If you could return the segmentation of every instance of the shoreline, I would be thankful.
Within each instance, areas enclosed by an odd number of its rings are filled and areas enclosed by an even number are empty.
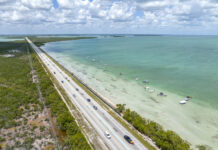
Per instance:
[[[198,134],[195,134],[190,137],[189,132],[190,130],[192,133],[192,125],[197,126],[203,122],[203,123],[202,127],[206,128],[205,127],[207,121],[201,120],[201,115],[197,116],[197,118],[190,120],[188,119],[196,117],[195,115],[188,116],[186,116],[192,114],[190,113],[186,113],[182,116],[180,112],[183,112],[190,111],[190,109],[194,111],[194,114],[198,113],[198,110],[202,110],[201,113],[204,112],[208,113],[209,112],[206,108],[202,107],[197,104],[190,102],[183,107],[178,103],[179,101],[175,102],[175,100],[172,104],[168,98],[166,100],[162,101],[158,101],[159,107],[155,104],[144,107],[146,105],[141,105],[139,104],[140,107],[135,107],[134,103],[129,102],[129,103],[118,101],[115,102],[116,98],[110,97],[106,94],[99,89],[101,87],[96,87],[92,85],[87,83],[87,81],[84,82],[89,85],[99,93],[105,97],[107,97],[107,99],[113,103],[117,104],[119,103],[123,103],[127,104],[127,107],[131,108],[131,109],[136,111],[144,117],[159,123],[160,124],[166,129],[170,129],[181,135],[181,137],[193,143],[193,146],[201,144],[214,145],[213,141],[209,142],[211,144],[207,144],[208,142],[206,142],[208,137],[197,141],[193,142],[193,138],[196,139],[201,136],[205,134],[201,132],[201,128],[195,129],[198,132],[194,131]],[[65,62],[70,62],[65,59],[63,62],[63,57],[58,56],[58,59],[54,57],[51,55],[53,58],[63,66],[72,72],[78,76],[83,80],[86,75],[86,79],[88,74],[84,75],[82,71],[78,72],[77,68],[83,68],[84,70],[84,65],[79,65],[78,62],[73,66],[77,66],[75,67],[73,72],[71,67]],[[163,112],[163,108],[167,109],[170,113],[176,114],[184,120],[187,120],[184,122],[190,122],[191,126],[189,125],[185,127],[186,126],[182,126],[178,121],[177,118],[173,118],[168,116]],[[144,109],[148,109],[148,107],[154,107],[152,108],[157,110],[156,111],[149,109],[152,111],[148,112],[147,110],[146,116],[144,110]],[[168,106],[164,105],[164,103],[168,103],[168,104],[172,105],[173,108],[168,109],[170,108]],[[94,81],[102,84],[101,86],[105,88],[101,80],[100,81],[96,80]],[[166,120],[171,122],[171,126],[167,125],[166,124]],[[180,128],[178,133],[178,129],[175,129],[176,124],[177,125],[179,124],[178,128]],[[211,116],[203,115],[203,118],[210,117],[211,119]],[[166,93],[170,98],[171,93],[166,92]],[[213,114],[217,112],[217,111],[212,110]],[[199,116],[201,121],[197,121]],[[177,108],[176,113],[174,109],[174,108]],[[154,116],[158,117],[155,120]],[[181,131],[184,134],[180,134]],[[136,84],[138,83],[134,83],[132,84]],[[208,121],[209,123],[211,120]],[[59,60],[62,59],[62,61]],[[137,100],[136,103],[138,103]],[[186,131],[186,133],[183,132]],[[185,108],[187,109],[182,109]]]
[[[134,128],[132,124],[131,124],[126,120],[118,113],[116,109],[117,107],[114,103],[104,96],[96,90],[92,88],[87,84],[85,83],[72,72],[70,71],[62,65],[60,64],[58,65],[60,65],[75,78],[84,86],[90,91],[97,97],[106,105],[115,112],[117,116],[125,122],[128,126],[132,128],[141,136],[150,144],[152,144],[150,145],[156,148],[154,149],[160,150],[160,148],[155,145],[155,141],[154,143],[151,138],[150,138],[146,135],[140,132],[136,129]],[[51,57],[50,54],[49,56]]]

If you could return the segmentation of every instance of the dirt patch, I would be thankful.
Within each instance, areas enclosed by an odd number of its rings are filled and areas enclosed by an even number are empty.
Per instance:
[[[66,133],[62,131],[58,128],[57,129],[56,123],[56,119],[51,116],[51,114],[50,109],[47,109],[48,115],[48,116],[50,119],[52,128],[53,128],[55,133],[53,134],[57,135],[58,140],[63,146],[64,142],[64,138],[66,137]]]
[[[30,120],[29,119],[28,124],[39,126],[44,126],[43,120],[44,121],[46,117],[42,115],[41,116],[34,120]]]
[[[10,148],[14,147],[18,147],[23,150],[24,143],[27,143],[31,145],[33,149],[44,149],[48,146],[55,145],[54,143],[56,143],[54,138],[50,131],[50,125],[48,122],[48,118],[44,110],[41,110],[39,105],[37,104],[31,104],[27,107],[21,106],[17,109],[23,109],[23,111],[22,118],[14,120],[18,125],[15,127],[10,128],[6,129],[0,129],[1,137],[5,139],[5,141],[0,143],[4,150],[4,147]]]
[[[5,84],[2,84],[0,83],[1,88],[2,87],[7,87],[5,88],[9,87]]]
[[[45,147],[44,150],[51,150],[55,148],[57,146],[53,145],[49,145]]]

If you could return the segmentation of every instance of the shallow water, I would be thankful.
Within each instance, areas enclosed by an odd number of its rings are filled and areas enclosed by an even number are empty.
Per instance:
[[[217,105],[218,95],[218,72],[217,68],[218,62],[218,37],[214,36],[146,36],[142,37],[124,37],[118,38],[112,37],[70,41],[48,43],[42,48],[63,65],[71,71],[76,74],[88,84],[115,103],[125,103],[129,107],[137,111],[145,117],[156,121],[163,125],[165,128],[174,130],[178,133],[185,139],[189,141],[194,145],[201,144],[207,144],[214,148],[218,147],[218,109]],[[189,94],[194,98],[185,105],[181,106],[178,102]],[[163,98],[156,95],[163,90],[168,96]],[[150,91],[155,90],[154,94],[145,90],[144,86],[150,86]],[[150,80],[149,85],[142,83],[143,80]]]
[[[0,36],[0,42],[6,42],[10,41],[23,40],[22,38],[17,38],[11,39],[13,38],[8,38],[5,36]]]

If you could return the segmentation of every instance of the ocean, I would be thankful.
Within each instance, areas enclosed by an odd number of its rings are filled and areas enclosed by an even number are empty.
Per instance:
[[[96,39],[91,39],[67,41],[55,42],[47,43],[41,47],[45,51],[56,60],[70,71],[76,75],[93,88],[116,104],[121,103],[125,103],[127,107],[140,113],[144,117],[156,121],[168,129],[175,131],[183,138],[191,143],[194,147],[199,144],[208,146],[214,149],[218,148],[218,54],[218,36],[133,36],[129,35],[124,37],[106,36],[99,35]],[[186,95],[194,97],[184,105],[179,104],[180,101],[185,99]],[[157,96],[161,91],[168,96]],[[144,80],[149,81],[149,83],[143,83]]]

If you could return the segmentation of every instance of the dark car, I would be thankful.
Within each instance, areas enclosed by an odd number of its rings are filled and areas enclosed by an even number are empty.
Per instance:
[[[56,74],[56,72],[53,73]]]
[[[77,89],[76,87],[76,91],[79,91],[78,87]]]
[[[96,110],[97,110],[97,107],[95,106],[92,107]]]
[[[128,143],[133,144],[134,144],[134,143],[130,137],[126,135],[124,135],[124,138]]]
[[[64,83],[64,81],[60,81],[63,83]]]
[[[88,98],[87,97],[87,101],[90,102],[92,100]]]

